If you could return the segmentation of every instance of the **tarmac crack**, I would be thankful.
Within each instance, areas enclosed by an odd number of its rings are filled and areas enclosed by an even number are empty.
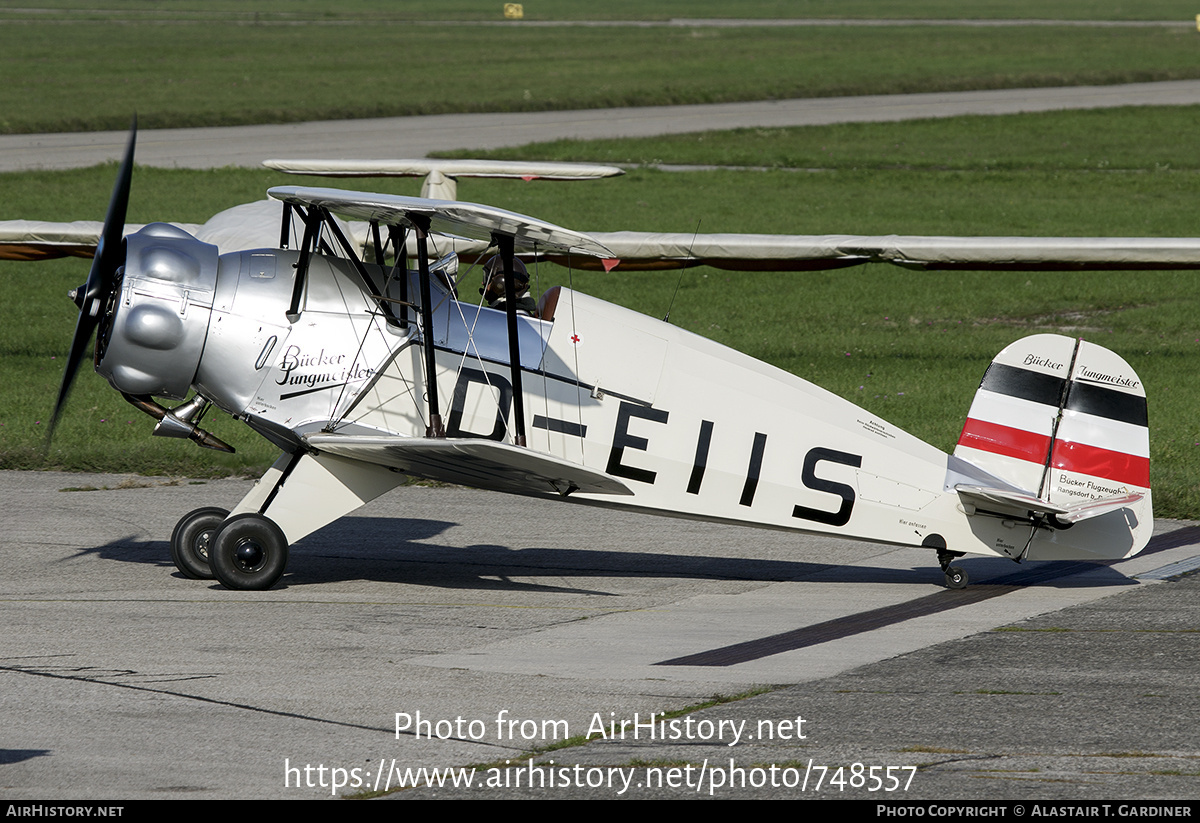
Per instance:
[[[100,678],[72,673],[46,671],[23,666],[0,665],[1,671],[59,680],[87,683],[146,693],[180,698],[211,705],[243,710],[271,716],[300,720],[347,728],[382,732],[389,735],[396,733],[393,728],[359,724],[274,709],[178,692],[167,689],[155,688],[135,684],[114,682]],[[460,741],[479,743],[481,741]],[[482,742],[481,745],[495,745]]]

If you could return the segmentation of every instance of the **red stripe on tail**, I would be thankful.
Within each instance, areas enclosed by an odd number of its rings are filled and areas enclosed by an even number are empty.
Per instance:
[[[1107,479],[1116,482],[1149,489],[1149,458],[1105,449],[1080,443],[1066,442],[1058,439],[1054,446],[1051,465],[1055,468]]]
[[[1051,440],[1049,436],[971,418],[967,418],[962,432],[958,441],[959,445],[1044,465],[1045,460],[1050,448]]]

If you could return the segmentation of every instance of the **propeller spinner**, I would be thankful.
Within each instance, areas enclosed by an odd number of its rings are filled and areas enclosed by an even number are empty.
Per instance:
[[[110,199],[104,223],[87,281],[70,294],[80,309],[76,327],[62,381],[49,427],[48,439],[52,437],[57,422],[83,358],[83,354],[99,322],[102,313],[118,284],[118,270],[124,263],[123,232],[129,199],[137,130],[136,115],[132,122],[126,149]]]

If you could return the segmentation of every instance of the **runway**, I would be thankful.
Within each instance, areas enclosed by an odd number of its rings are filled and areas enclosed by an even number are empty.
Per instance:
[[[727,104],[489,114],[463,114],[197,129],[139,130],[137,163],[151,166],[189,168],[257,165],[269,158],[375,159],[420,158],[435,150],[490,149],[550,140],[649,136],[746,127],[774,128],[849,122],[878,122],[972,114],[989,115],[1058,110],[1153,105],[1194,105],[1200,103],[1200,80],[1101,86],[1089,86],[764,101]],[[119,159],[128,135],[123,131],[40,135],[0,135],[0,171],[74,168]]]
[[[522,753],[560,738],[639,719],[644,727],[539,757],[573,771],[624,768],[637,775],[621,795],[612,784],[409,789],[391,797],[662,797],[697,793],[697,787],[656,787],[639,763],[796,764],[913,767],[907,791],[704,785],[701,796],[905,799],[1191,798],[1195,791],[1196,736],[1191,726],[1200,704],[1194,685],[1194,628],[1200,615],[1196,577],[1159,581],[1155,572],[1198,557],[1200,526],[1165,522],[1145,554],[1110,566],[964,559],[974,583],[964,593],[945,590],[931,552],[671,520],[451,488],[403,487],[296,545],[283,584],[268,592],[240,593],[178,575],[166,544],[175,520],[193,507],[236,503],[250,481],[171,482],[153,478],[0,472],[0,499],[6,500],[0,555],[6,637],[0,676],[6,731],[0,774],[7,799],[314,798],[350,794],[353,769],[369,788],[383,772],[397,782],[407,769],[527,762]],[[766,693],[686,714],[674,737],[648,739],[648,717],[758,690]],[[679,658],[757,642],[761,646],[739,662],[680,663]],[[816,626],[829,636],[780,650],[760,641]]]

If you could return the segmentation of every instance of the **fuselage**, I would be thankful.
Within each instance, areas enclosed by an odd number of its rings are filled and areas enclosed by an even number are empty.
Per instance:
[[[675,326],[564,288],[550,318],[517,318],[528,448],[619,477],[633,493],[629,497],[578,493],[572,499],[693,518],[823,533],[892,544],[934,547],[1011,557],[1115,557],[1136,551],[1130,532],[1104,527],[1107,515],[1064,532],[1041,529],[1032,542],[1030,524],[1000,517],[967,516],[953,486],[959,483],[994,485],[1002,482],[807,381]],[[282,446],[304,448],[304,435],[318,432],[415,438],[425,436],[430,407],[418,313],[393,303],[381,310],[347,260],[313,255],[300,317],[286,317],[296,252],[263,250],[223,256],[207,346],[195,381],[200,392]],[[513,394],[505,313],[456,299],[447,285],[435,277],[431,285],[438,401],[449,438],[482,438],[514,443]],[[397,299],[419,293],[414,272],[406,288],[393,279],[386,294]],[[385,270],[373,266],[371,273],[383,282]]]

